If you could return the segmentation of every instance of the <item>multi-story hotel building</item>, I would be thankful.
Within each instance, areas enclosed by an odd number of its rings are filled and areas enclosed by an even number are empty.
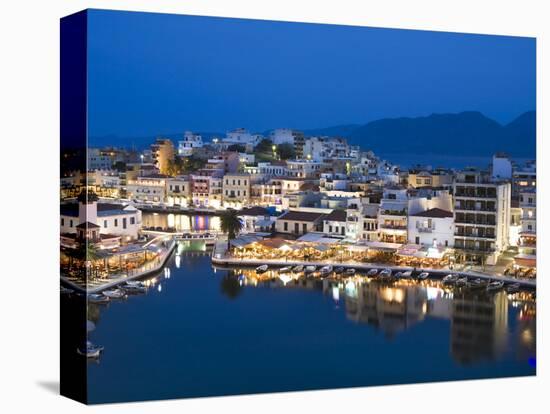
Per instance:
[[[200,148],[203,146],[202,136],[198,134],[194,134],[193,132],[189,131],[185,131],[184,134],[183,139],[178,142],[178,154],[183,157],[188,157],[192,155],[195,149]]]
[[[524,190],[519,193],[519,204],[521,212],[520,218],[521,228],[519,235],[518,254],[515,258],[515,264],[522,267],[536,267],[536,189],[534,188],[530,188]]]
[[[166,186],[167,180],[171,177],[161,174],[152,174],[145,176],[139,176],[134,179],[127,181],[127,186],[126,186],[128,198],[136,201],[157,203],[164,202],[166,198]]]
[[[161,174],[167,174],[169,171],[169,166],[171,161],[174,161],[175,157],[175,149],[173,144],[171,140],[169,139],[158,138],[155,143],[151,145],[151,155],[154,165],[157,167]]]
[[[192,185],[191,180],[188,176],[180,176],[176,177],[167,179],[166,188],[166,201],[169,206],[178,205],[182,207],[188,207],[191,194],[191,189]]]
[[[457,252],[457,260],[491,265],[496,263],[499,256],[509,245],[510,208],[511,204],[511,183],[506,181],[496,181],[486,172],[475,170],[467,170],[457,174],[453,187],[454,197],[455,239],[454,246]]]
[[[403,244],[407,242],[408,204],[408,199],[407,190],[399,186],[387,186],[384,190],[380,205],[378,219],[379,237],[381,242],[398,243]]]
[[[228,173],[223,178],[223,182],[222,186],[223,190],[223,204],[225,207],[239,209],[249,205],[251,194],[251,181],[250,174],[244,173]]]

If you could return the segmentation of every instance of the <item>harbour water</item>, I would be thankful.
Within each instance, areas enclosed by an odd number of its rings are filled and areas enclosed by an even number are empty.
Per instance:
[[[445,288],[439,281],[405,282],[389,285],[358,277],[343,281],[315,279],[282,280],[269,272],[260,276],[250,269],[221,270],[212,268],[209,253],[186,244],[170,260],[166,269],[155,277],[146,293],[103,305],[89,305],[88,318],[96,324],[89,337],[92,342],[106,347],[100,359],[88,363],[89,399],[91,403],[299,390],[534,375],[535,370],[536,305],[531,293],[523,292],[510,296],[505,293],[462,293]],[[64,308],[70,308],[72,298],[62,301]]]

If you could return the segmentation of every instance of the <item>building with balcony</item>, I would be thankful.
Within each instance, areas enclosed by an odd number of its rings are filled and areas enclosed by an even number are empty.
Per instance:
[[[250,174],[244,173],[227,173],[223,178],[222,189],[223,187],[223,205],[227,208],[241,209],[249,204],[251,196],[251,179]]]
[[[191,196],[191,192],[192,184],[191,180],[189,176],[179,176],[167,179],[166,187],[166,202],[168,205],[175,206],[188,207]]]
[[[178,155],[184,157],[188,157],[192,155],[194,151],[198,148],[203,148],[203,143],[202,136],[198,134],[194,134],[193,132],[189,131],[185,131],[184,134],[183,139],[178,142]]]
[[[521,191],[519,195],[519,204],[521,212],[520,218],[521,228],[519,233],[518,254],[514,260],[516,265],[523,267],[527,267],[532,268],[536,267],[536,245],[537,241],[536,220],[536,189],[530,188]]]
[[[378,220],[379,240],[383,242],[403,244],[407,242],[408,204],[408,194],[405,188],[398,186],[389,186],[384,189],[379,211],[378,216]]]
[[[408,237],[409,243],[413,243],[419,245],[431,247],[452,247],[454,243],[454,216],[452,212],[447,210],[443,210],[438,208],[432,208],[432,209],[416,213],[409,216],[408,221]]]
[[[430,170],[423,170],[413,169],[408,171],[407,182],[409,187],[417,188],[428,187],[451,187],[453,182],[453,175],[451,171],[446,170],[442,169]]]
[[[134,179],[127,181],[127,192],[128,198],[141,202],[160,203],[166,201],[166,186],[167,180],[171,177],[161,174],[152,174],[145,176],[139,176]]]
[[[347,215],[346,210],[339,209],[335,209],[330,213],[323,218],[323,232],[328,235],[332,236],[336,236],[345,237],[347,229]]]
[[[480,264],[495,264],[499,256],[509,245],[509,231],[511,216],[511,184],[507,181],[499,181],[494,179],[486,172],[475,170],[467,170],[457,174],[453,187],[454,198],[455,234],[454,246],[457,252],[457,261],[474,262]]]

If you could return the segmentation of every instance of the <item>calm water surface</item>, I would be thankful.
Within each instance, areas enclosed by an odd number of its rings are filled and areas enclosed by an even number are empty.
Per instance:
[[[253,271],[213,270],[208,253],[184,252],[171,258],[167,271],[158,275],[146,294],[132,296],[105,306],[89,305],[89,318],[97,324],[90,336],[91,341],[106,348],[100,360],[88,364],[89,399],[92,403],[234,394],[497,377],[533,375],[535,351],[535,304],[527,292],[510,297],[503,292],[496,294],[464,294],[444,290],[438,282],[403,282],[390,286],[364,279],[340,282],[302,279],[285,284],[278,278],[268,281],[259,280]]]

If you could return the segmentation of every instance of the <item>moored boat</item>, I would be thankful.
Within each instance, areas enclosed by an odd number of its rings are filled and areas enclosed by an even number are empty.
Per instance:
[[[344,271],[345,270],[344,267],[340,266],[336,268],[335,267],[334,272],[337,274],[342,274]]]
[[[417,277],[418,280],[425,280],[429,277],[429,273],[427,272],[424,272],[420,273]]]
[[[63,287],[65,286],[60,286],[60,293],[63,294],[70,294],[74,292],[74,290],[69,288]]]
[[[463,278],[458,278],[455,283],[456,286],[466,286],[468,283],[468,278],[466,277],[461,277]]]
[[[312,265],[310,265],[305,267],[305,273],[314,273],[316,270],[317,269],[316,266]]]
[[[494,292],[499,290],[503,288],[504,284],[504,282],[500,281],[494,281],[492,282],[491,282],[487,285],[486,290],[489,292]]]
[[[321,275],[326,275],[330,274],[333,270],[333,266],[329,265],[325,266],[323,266],[320,270]]]
[[[457,280],[458,278],[459,277],[453,274],[447,274],[442,280],[443,283],[446,284],[454,284]]]
[[[386,279],[391,278],[392,274],[392,270],[388,268],[381,270],[378,276],[383,279]]]
[[[279,268],[279,273],[288,273],[292,271],[292,267],[290,266],[286,266],[284,267],[280,269]]]
[[[102,292],[104,296],[109,297],[107,298],[112,298],[116,299],[125,297],[126,295],[126,293],[121,289],[114,289],[110,290],[106,290]]]
[[[378,269],[371,269],[367,272],[367,276],[372,277],[376,276],[378,273]]]
[[[144,287],[147,285],[142,281],[135,281],[130,280],[132,281],[127,281],[125,282],[126,286],[139,286]]]
[[[263,273],[267,271],[268,269],[268,265],[261,265],[256,268],[256,272],[259,273]]]
[[[520,289],[521,285],[518,283],[513,283],[511,284],[507,285],[505,289],[507,293],[517,293]]]
[[[135,293],[133,294],[141,293],[145,293],[147,289],[145,286],[137,285],[126,285],[128,286],[124,286],[123,288],[126,293]]]
[[[85,347],[81,347],[77,349],[77,352],[81,355],[85,356],[88,358],[98,358],[103,350],[104,350],[104,347],[95,345],[88,341]]]
[[[406,271],[402,272],[401,277],[403,279],[411,279],[412,277],[412,271],[408,270],[410,271]]]
[[[302,265],[298,265],[296,266],[291,270],[295,273],[299,273],[303,271],[304,270],[304,266]]]
[[[96,304],[104,304],[109,302],[109,297],[104,296],[100,294],[90,294],[87,296],[88,302]]]
[[[487,283],[481,279],[480,278],[476,278],[478,279],[471,280],[467,283],[467,287],[472,290],[484,289],[487,285]]]
[[[357,271],[353,268],[349,268],[345,270],[345,274],[349,276],[354,275],[356,272]]]

